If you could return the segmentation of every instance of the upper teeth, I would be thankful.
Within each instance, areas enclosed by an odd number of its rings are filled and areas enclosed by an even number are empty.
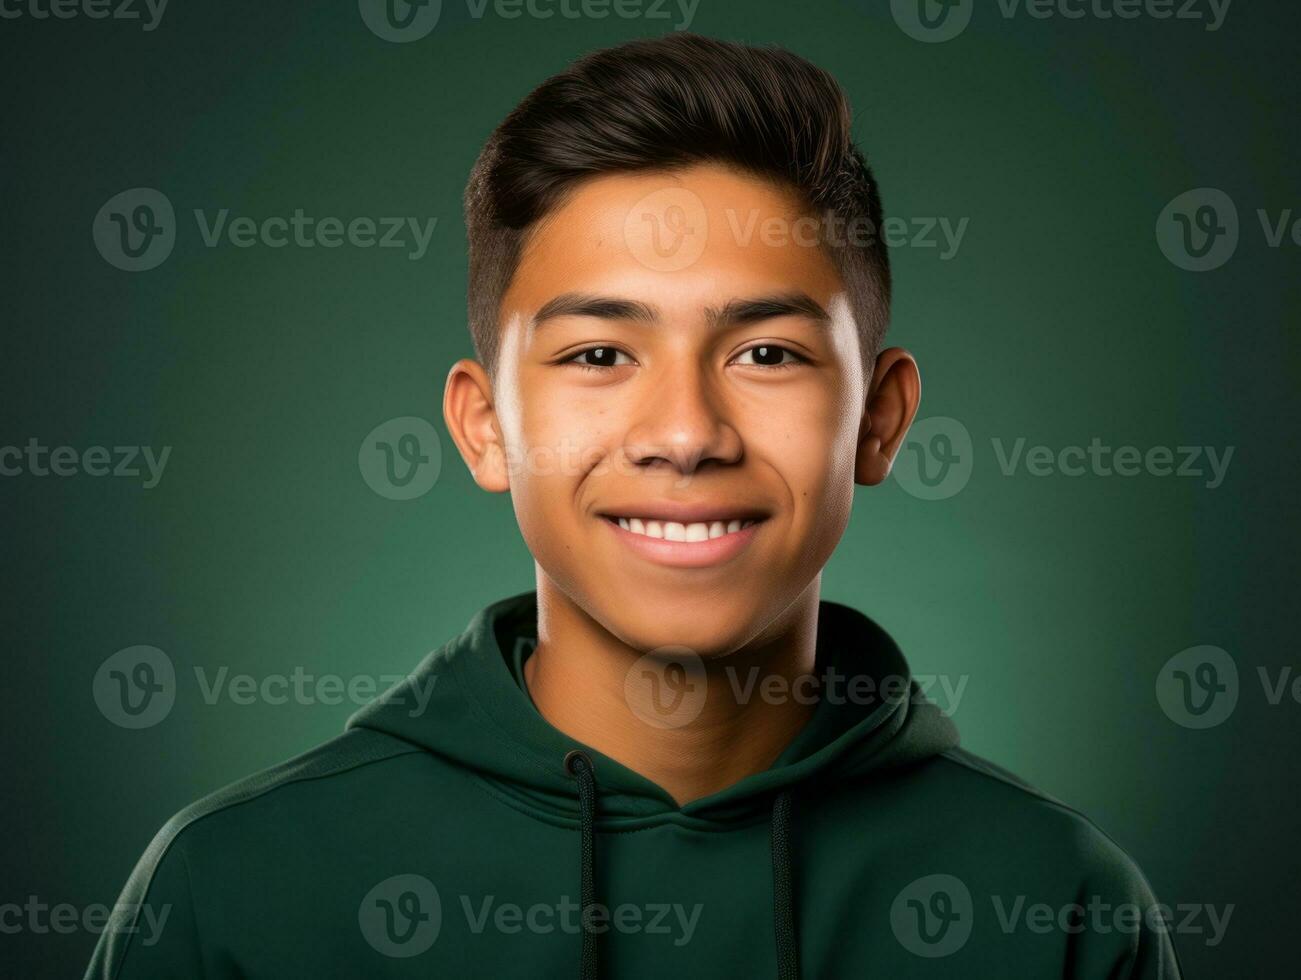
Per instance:
[[[698,542],[735,532],[754,523],[753,520],[734,519],[729,521],[697,522],[684,524],[677,522],[618,517],[619,526],[634,533],[672,541]]]

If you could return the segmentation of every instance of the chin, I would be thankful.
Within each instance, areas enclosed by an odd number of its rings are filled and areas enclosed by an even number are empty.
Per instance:
[[[721,595],[718,590],[696,589],[664,591],[647,588],[630,591],[626,598],[604,597],[593,610],[607,630],[634,649],[645,652],[668,646],[685,647],[704,659],[726,656],[743,646],[762,630],[770,617],[771,603],[751,589],[732,584]]]

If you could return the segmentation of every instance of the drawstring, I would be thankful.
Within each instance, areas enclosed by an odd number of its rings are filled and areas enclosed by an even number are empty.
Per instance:
[[[579,798],[580,822],[580,897],[582,932],[583,936],[580,963],[580,980],[598,980],[597,951],[597,935],[591,928],[591,910],[595,905],[594,834],[596,800],[594,772],[590,758],[580,750],[572,750],[564,757],[564,768],[577,779]]]
[[[793,894],[793,869],[790,844],[792,800],[790,790],[785,790],[774,799],[771,823],[771,847],[773,878],[773,908],[778,970],[778,980],[800,980]],[[564,756],[563,768],[577,780],[579,798],[580,842],[580,900],[583,936],[580,963],[580,980],[598,980],[597,934],[590,929],[590,910],[595,906],[594,838],[596,810],[596,787],[592,760],[581,750],[572,750]]]
[[[780,793],[774,800],[771,825],[771,841],[774,901],[773,910],[779,980],[799,980],[798,947],[796,937],[793,894],[793,872],[790,843],[792,799],[788,789]]]

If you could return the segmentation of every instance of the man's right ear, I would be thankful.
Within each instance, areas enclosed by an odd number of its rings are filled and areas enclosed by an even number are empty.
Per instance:
[[[477,484],[487,492],[508,492],[510,484],[504,442],[496,417],[491,380],[482,365],[471,359],[461,359],[452,366],[446,381],[443,403],[443,413],[446,427]]]

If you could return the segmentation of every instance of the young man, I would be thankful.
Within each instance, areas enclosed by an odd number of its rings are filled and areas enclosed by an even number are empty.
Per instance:
[[[819,599],[821,572],[846,526],[856,484],[881,484],[918,408],[919,371],[906,351],[882,348],[891,290],[876,183],[850,138],[848,106],[829,75],[786,52],[676,35],[594,53],[535,90],[490,137],[467,187],[470,320],[478,358],[453,365],[443,398],[446,425],[479,486],[509,494],[536,567],[536,591],[494,602],[383,699],[358,713],[338,739],[198,802],[168,822],[137,866],[122,902],[169,918],[148,945],[125,923],[101,939],[91,977],[824,977],[1178,977],[1162,911],[1134,863],[1085,817],[959,749],[951,721],[920,694],[892,640],[859,611]]]

